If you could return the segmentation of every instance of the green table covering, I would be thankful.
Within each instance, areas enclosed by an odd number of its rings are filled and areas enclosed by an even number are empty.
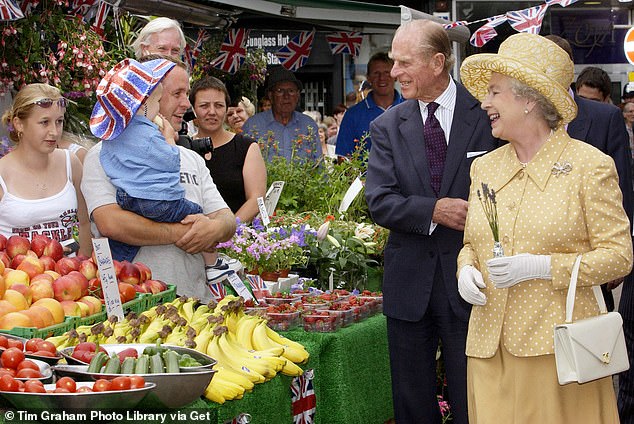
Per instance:
[[[302,328],[282,333],[287,337],[303,344],[310,354],[310,360],[302,368],[314,370],[313,384],[316,397],[315,424],[381,424],[393,416],[385,316],[378,315],[332,333],[305,332]],[[179,411],[159,411],[167,414],[165,423],[224,423],[244,412],[251,415],[253,424],[292,424],[290,383],[293,378],[279,375],[268,382],[256,385],[251,393],[245,393],[244,399],[229,401],[220,405],[201,398]],[[0,423],[34,422],[33,420],[5,419],[4,411],[0,411]],[[192,414],[206,414],[205,419],[186,419]],[[137,420],[133,418],[132,422],[160,423],[156,420]]]

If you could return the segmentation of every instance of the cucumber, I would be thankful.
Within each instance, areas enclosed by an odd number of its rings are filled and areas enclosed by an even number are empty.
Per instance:
[[[143,355],[140,355],[136,362],[135,368],[134,371],[135,374],[148,374],[149,372],[149,356],[145,354],[141,354]]]
[[[163,357],[165,364],[165,368],[167,373],[180,373],[179,358],[179,354],[172,350],[168,350],[163,353]]]
[[[163,373],[165,372],[164,367],[164,361],[163,361],[161,353],[157,353],[153,355],[152,355],[149,360],[149,372],[152,373]]]
[[[97,373],[101,372],[101,369],[108,359],[108,355],[106,353],[99,351],[101,352],[96,353],[91,360],[87,370],[88,373]]]
[[[103,373],[108,374],[116,374],[120,373],[120,366],[121,364],[118,355],[114,354],[110,357],[104,368]]]
[[[126,357],[121,365],[121,368],[120,373],[123,374],[133,374],[135,371],[136,359],[133,357]]]

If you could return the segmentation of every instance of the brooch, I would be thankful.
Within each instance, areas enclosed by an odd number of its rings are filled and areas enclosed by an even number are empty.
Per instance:
[[[570,173],[572,169],[572,165],[570,163],[566,162],[556,162],[553,166],[552,171],[551,169],[551,174],[556,176],[563,175],[561,174],[566,175]]]

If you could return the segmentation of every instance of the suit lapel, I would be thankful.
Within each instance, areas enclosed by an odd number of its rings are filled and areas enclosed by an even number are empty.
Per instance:
[[[418,100],[407,100],[406,107],[403,107],[403,112],[401,116],[401,122],[399,126],[399,130],[404,141],[405,148],[414,165],[414,168],[424,188],[431,190],[430,177],[423,136],[423,125]]]
[[[453,182],[460,167],[461,162],[466,159],[466,152],[473,132],[476,126],[477,121],[481,116],[479,109],[479,104],[476,99],[468,95],[465,88],[461,84],[457,84],[456,104],[454,111],[450,137],[447,150],[447,154],[439,196],[440,197],[446,195]]]

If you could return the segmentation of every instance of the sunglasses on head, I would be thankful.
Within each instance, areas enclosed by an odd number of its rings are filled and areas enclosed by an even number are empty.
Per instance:
[[[66,108],[68,104],[68,100],[66,98],[62,97],[56,100],[55,100],[48,98],[41,99],[34,102],[31,104],[37,105],[43,108],[50,108],[53,104],[57,104],[61,107]]]

